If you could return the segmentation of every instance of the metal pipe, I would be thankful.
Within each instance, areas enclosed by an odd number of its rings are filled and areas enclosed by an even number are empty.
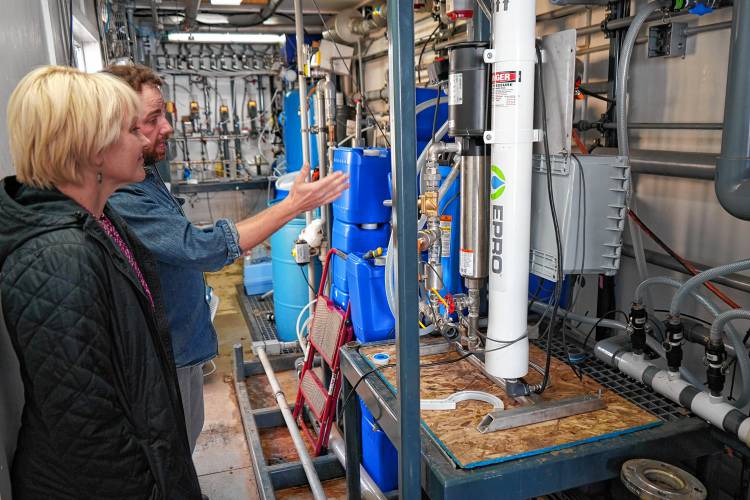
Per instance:
[[[750,279],[740,274],[732,274],[724,276],[718,277],[712,280],[714,283],[747,293],[750,293]],[[684,269],[670,257],[664,254],[654,251],[646,249],[645,252],[647,262],[660,267],[686,274]],[[624,244],[622,250],[622,255],[633,258],[632,245]],[[709,268],[704,264],[692,262],[701,271]]]
[[[365,500],[387,500],[387,498],[383,493],[364,467],[360,464],[360,482],[362,497]],[[346,459],[345,442],[336,424],[333,424],[330,431],[328,447],[335,455],[344,468],[346,468]],[[358,404],[357,402],[352,404]]]
[[[731,28],[731,21],[725,21],[716,23],[692,27],[688,27],[685,31],[686,36],[693,36],[698,34]],[[609,43],[600,45],[578,48],[576,52],[577,56],[600,52],[608,51],[610,47]],[[640,37],[635,41],[636,45],[644,44],[648,42],[648,37]]]
[[[614,19],[609,22],[586,26],[577,29],[577,36],[583,36],[604,31],[612,31],[625,29],[629,28],[636,16],[623,17],[625,18]],[[666,19],[662,14],[657,12],[649,15],[645,20],[645,23]],[[684,10],[678,12],[670,13],[669,20],[671,20],[688,15],[688,11]]]
[[[460,168],[460,232],[460,245],[461,259],[460,274],[469,280],[485,280],[489,275],[489,205],[487,201],[490,197],[490,176],[489,167],[485,156],[463,156]]]
[[[313,495],[316,500],[324,500],[327,498],[310,456],[308,452],[304,441],[287,402],[286,397],[280,386],[270,362],[265,351],[265,347],[259,347],[256,352],[258,357],[261,362],[276,400],[291,436],[293,441]]]
[[[546,13],[537,15],[536,18],[537,22],[544,21],[559,19],[565,17],[577,14],[582,12],[588,9],[590,7],[583,5],[571,5],[552,10]]]
[[[313,97],[315,113],[315,123],[318,155],[320,179],[322,179],[327,175],[328,167],[326,145],[326,129],[325,90],[326,85],[324,80],[320,80],[317,85],[315,93]],[[328,206],[323,206],[320,213],[324,226],[324,230],[327,234]],[[323,257],[323,251],[320,256]]]
[[[713,180],[717,155],[709,153],[693,153],[677,151],[637,150],[631,150],[630,161],[632,173],[707,180]],[[593,154],[614,155],[618,154],[616,148],[597,148]]]
[[[194,32],[248,33],[262,33],[295,34],[295,26],[291,24],[285,24],[273,25],[261,24],[254,26],[231,26],[221,25],[220,29],[213,25],[205,26],[199,26],[192,30]],[[320,34],[324,31],[322,25],[305,26],[305,31],[309,34]]]
[[[665,122],[661,123],[653,122],[629,122],[627,128],[632,129],[670,130],[723,130],[723,123],[710,123],[688,122],[679,123],[673,122]],[[602,126],[606,129],[617,129],[617,123],[607,123]]]
[[[725,126],[722,142],[721,154],[718,159],[716,173],[715,189],[717,197],[723,208],[735,217],[745,220],[750,220],[750,94],[747,90],[750,86],[750,21],[750,4],[746,1],[734,1],[729,67],[725,104],[724,122]]]
[[[295,20],[295,34],[297,42],[297,65],[300,111],[303,166],[305,165],[309,166],[307,181],[310,182],[312,171],[310,147],[309,126],[306,77],[305,76],[304,34],[303,19],[302,0],[294,0]],[[315,300],[315,264],[313,258],[308,265],[308,278],[313,284],[308,290],[308,302]],[[308,210],[305,214],[306,225],[309,225],[313,219],[313,212]]]

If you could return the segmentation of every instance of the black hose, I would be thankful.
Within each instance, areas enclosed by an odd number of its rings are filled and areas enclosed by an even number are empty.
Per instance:
[[[546,99],[542,71],[542,56],[540,47],[537,43],[536,47],[537,59],[537,77],[541,100],[541,113],[543,132],[543,142],[545,155],[548,195],[555,235],[557,255],[557,280],[555,284],[555,296],[553,309],[546,334],[546,360],[543,381],[535,392],[539,394],[543,393],[548,384],[551,365],[551,350],[552,334],[554,330],[562,289],[563,274],[562,269],[562,252],[561,235],[555,205],[552,183],[552,169],[548,138],[548,128],[546,106]]]

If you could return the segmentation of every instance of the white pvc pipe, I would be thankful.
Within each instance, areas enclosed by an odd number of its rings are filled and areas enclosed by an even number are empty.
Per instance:
[[[597,357],[606,362],[612,364],[624,373],[635,379],[648,385],[656,392],[683,406],[687,388],[698,393],[689,399],[689,408],[691,412],[722,430],[726,430],[725,425],[728,414],[740,415],[744,417],[736,432],[737,437],[745,444],[750,445],[750,418],[743,414],[739,414],[737,408],[718,398],[713,397],[688,383],[684,380],[664,370],[660,370],[651,376],[650,382],[645,376],[647,371],[657,367],[640,356],[630,352],[617,354],[613,358],[607,359],[597,349]]]
[[[276,400],[291,436],[310,487],[315,500],[326,500],[327,498],[303,439],[287,402],[286,397],[280,386],[264,348],[262,347],[257,350],[257,356],[261,362],[274,394]]]
[[[492,49],[485,52],[485,62],[493,63],[490,94],[492,119],[491,131],[485,134],[485,142],[491,145],[492,178],[504,181],[503,188],[491,186],[490,231],[489,317],[486,350],[486,369],[494,376],[507,379],[521,378],[528,373],[528,354],[527,323],[531,205],[533,124],[535,70],[536,0],[507,2],[493,13]]]

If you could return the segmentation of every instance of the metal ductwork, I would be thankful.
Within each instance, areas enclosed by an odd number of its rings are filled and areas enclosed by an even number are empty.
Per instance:
[[[379,6],[374,8],[370,18],[363,18],[358,10],[354,9],[347,10],[337,15],[334,19],[332,28],[324,34],[325,38],[341,43],[353,44],[365,36],[386,26],[387,18],[387,4],[384,3]]]
[[[715,189],[717,197],[723,208],[735,217],[750,221],[750,91],[750,56],[750,3],[745,1],[734,1],[729,67],[725,105],[724,128],[721,153],[717,162]]]

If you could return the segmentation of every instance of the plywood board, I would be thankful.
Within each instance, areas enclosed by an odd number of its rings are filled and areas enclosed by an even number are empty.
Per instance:
[[[542,395],[542,400],[553,401],[602,391],[607,408],[584,414],[508,430],[482,434],[477,431],[477,424],[492,409],[490,404],[476,401],[461,402],[454,411],[421,411],[422,425],[459,467],[468,468],[534,455],[654,426],[662,422],[658,418],[603,387],[592,379],[585,376],[580,381],[568,366],[553,357],[551,367],[551,384]],[[447,360],[459,358],[457,352],[422,357],[421,382],[421,398],[426,399],[441,399],[461,390],[484,391],[502,398],[506,409],[521,406],[518,402],[510,398],[477,367],[466,359],[445,364]],[[387,352],[391,357],[391,364],[396,361],[395,345],[363,347],[360,352],[367,358],[378,352]],[[397,383],[395,367],[387,367],[377,372],[395,392]],[[530,360],[538,366],[544,366],[546,353],[534,346],[530,346]],[[531,369],[525,380],[530,383],[541,383],[542,375]],[[442,364],[431,366],[423,366],[437,362]]]

